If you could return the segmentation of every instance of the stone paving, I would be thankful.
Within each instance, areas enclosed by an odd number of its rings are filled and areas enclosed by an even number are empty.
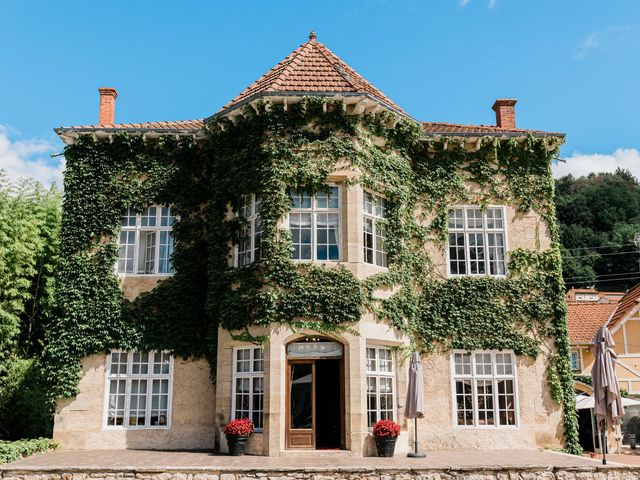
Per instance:
[[[403,453],[392,458],[359,457],[340,451],[320,451],[298,452],[293,455],[278,457],[252,456],[234,457],[213,454],[209,452],[176,451],[112,450],[60,450],[29,457],[16,462],[0,466],[0,471],[30,471],[34,472],[61,471],[75,472],[82,471],[128,470],[143,471],[245,471],[347,471],[370,470],[478,469],[507,470],[512,469],[598,467],[602,462],[587,458],[540,450],[454,451],[430,451],[424,459],[407,458]],[[612,458],[610,464],[615,465]]]

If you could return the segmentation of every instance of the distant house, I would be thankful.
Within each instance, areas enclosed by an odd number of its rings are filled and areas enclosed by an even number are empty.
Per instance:
[[[640,283],[626,293],[612,292],[600,292],[590,289],[572,289],[567,293],[568,309],[568,324],[571,347],[571,361],[574,372],[579,375],[590,375],[593,362],[593,356],[589,348],[599,327],[606,325],[610,329],[616,344],[615,349],[618,355],[617,374],[620,388],[630,393],[640,394]],[[586,383],[577,379],[576,390],[591,393],[591,387]],[[589,300],[583,300],[588,296]]]

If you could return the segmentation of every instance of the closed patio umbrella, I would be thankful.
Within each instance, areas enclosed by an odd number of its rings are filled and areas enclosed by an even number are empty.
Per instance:
[[[419,458],[423,458],[427,455],[418,451],[418,442],[417,419],[424,417],[424,393],[423,370],[418,353],[415,350],[412,354],[409,369],[409,375],[408,384],[404,414],[406,418],[413,418],[415,422],[414,437],[414,452],[408,453],[407,457]]]
[[[613,426],[617,420],[623,416],[624,410],[620,394],[615,370],[617,355],[614,350],[615,344],[608,328],[604,326],[600,327],[591,347],[595,357],[592,369],[592,375],[594,391],[594,412],[597,422],[603,433],[602,445],[603,457],[603,464],[606,464],[606,436],[609,428]]]

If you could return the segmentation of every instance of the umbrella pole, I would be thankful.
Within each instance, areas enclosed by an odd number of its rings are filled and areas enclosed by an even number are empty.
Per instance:
[[[603,456],[602,459],[602,464],[606,466],[606,460],[607,440],[607,423],[606,416],[604,420],[604,425],[602,437],[602,446],[601,444]]]
[[[413,458],[425,458],[427,454],[419,452],[418,451],[418,431],[417,427],[418,423],[417,421],[417,417],[418,416],[414,417],[414,426],[415,424],[414,433],[414,452],[411,452],[407,454],[408,457]]]

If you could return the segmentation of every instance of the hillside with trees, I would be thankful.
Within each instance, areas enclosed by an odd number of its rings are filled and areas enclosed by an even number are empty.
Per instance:
[[[640,232],[640,182],[628,171],[619,169],[614,173],[593,173],[585,177],[575,178],[569,175],[556,180],[556,195],[557,211],[560,228],[563,262],[563,274],[568,287],[595,286],[599,290],[624,290],[640,282],[640,255],[638,247],[634,243],[634,236]]]

